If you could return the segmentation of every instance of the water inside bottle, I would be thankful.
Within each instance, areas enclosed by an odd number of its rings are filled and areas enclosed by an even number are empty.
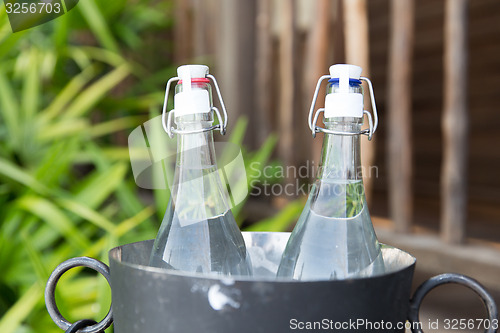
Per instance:
[[[286,250],[281,262],[278,272],[278,277],[287,277],[298,280],[320,280],[343,279],[372,276],[384,273],[384,265],[379,243],[374,232],[369,213],[365,200],[362,180],[350,181],[318,180],[313,186],[311,194],[292,234]]]
[[[207,274],[232,275],[250,275],[251,267],[242,236],[235,222],[230,210],[221,215],[207,219],[192,221],[182,226],[177,215],[170,206],[164,218],[171,221],[163,224],[158,237],[155,242],[149,265],[163,268]]]

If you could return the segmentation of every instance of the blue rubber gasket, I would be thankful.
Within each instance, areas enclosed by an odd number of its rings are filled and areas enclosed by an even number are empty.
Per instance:
[[[358,86],[362,84],[361,80],[350,78],[349,79],[349,85],[352,86]],[[327,81],[330,83],[334,83],[338,84],[339,82],[339,78],[333,78]]]

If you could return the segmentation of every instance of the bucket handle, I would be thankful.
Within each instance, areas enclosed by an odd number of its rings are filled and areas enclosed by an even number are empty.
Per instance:
[[[424,297],[434,288],[444,284],[453,283],[464,285],[474,291],[481,299],[486,306],[489,323],[489,327],[485,329],[485,333],[493,333],[497,331],[498,325],[498,312],[496,304],[493,298],[479,282],[469,277],[459,274],[448,273],[435,276],[427,280],[418,287],[410,301],[410,305],[408,319],[411,324],[411,329],[413,333],[423,333],[422,327],[417,323],[420,323],[419,314],[419,310]]]
[[[83,333],[95,333],[102,332],[112,324],[113,320],[112,310],[111,305],[109,311],[103,320],[101,320],[98,324],[91,320],[80,320],[73,324],[61,315],[55,300],[55,290],[57,283],[62,275],[71,268],[82,266],[90,268],[98,272],[106,278],[109,285],[110,283],[110,271],[108,266],[100,261],[89,257],[77,257],[65,261],[57,266],[52,273],[47,282],[45,293],[45,303],[50,316],[56,325],[67,332],[75,332],[77,331]]]

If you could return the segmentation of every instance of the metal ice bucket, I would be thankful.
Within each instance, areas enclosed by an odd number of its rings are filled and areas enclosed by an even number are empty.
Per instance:
[[[253,278],[221,278],[160,269],[147,266],[153,242],[152,240],[129,244],[112,249],[109,253],[110,267],[94,259],[88,258],[74,258],[63,263],[55,269],[48,281],[45,295],[48,311],[58,326],[64,330],[74,332],[78,323],[73,325],[61,316],[55,305],[54,292],[57,281],[64,272],[73,267],[84,266],[96,269],[108,279],[112,288],[112,309],[102,321],[91,326],[79,325],[80,333],[98,332],[109,326],[114,319],[114,331],[118,333],[203,332],[223,333],[228,332],[274,333],[278,332],[323,330],[353,332],[405,332],[405,327],[411,327],[413,332],[422,332],[422,328],[418,326],[420,305],[425,295],[436,286],[447,283],[459,283],[473,289],[481,298],[486,306],[490,320],[496,319],[498,315],[494,300],[477,281],[459,274],[442,274],[424,282],[410,300],[410,291],[416,259],[406,252],[384,245],[382,251],[388,273],[380,276],[348,280],[303,282],[276,280],[275,275],[290,233],[256,233],[248,232],[243,234],[254,270]],[[492,325],[486,332],[496,332]]]

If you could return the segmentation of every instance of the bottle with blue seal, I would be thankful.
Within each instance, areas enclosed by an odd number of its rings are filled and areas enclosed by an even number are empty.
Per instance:
[[[378,120],[371,83],[367,78],[361,77],[361,68],[353,65],[339,64],[330,67],[330,75],[324,75],[319,79],[313,99],[309,116],[309,126],[314,137],[318,131],[325,133],[320,166],[305,207],[292,233],[282,257],[278,272],[278,278],[289,278],[295,280],[334,280],[367,277],[383,274],[385,270],[380,245],[375,234],[365,197],[360,152],[360,135],[366,135],[371,138],[378,124]],[[328,80],[325,107],[314,112],[318,92],[323,80]],[[373,116],[363,108],[363,80],[368,84],[372,102]],[[315,125],[321,112],[324,112],[324,128]],[[369,127],[362,130],[364,115],[367,115]]]

